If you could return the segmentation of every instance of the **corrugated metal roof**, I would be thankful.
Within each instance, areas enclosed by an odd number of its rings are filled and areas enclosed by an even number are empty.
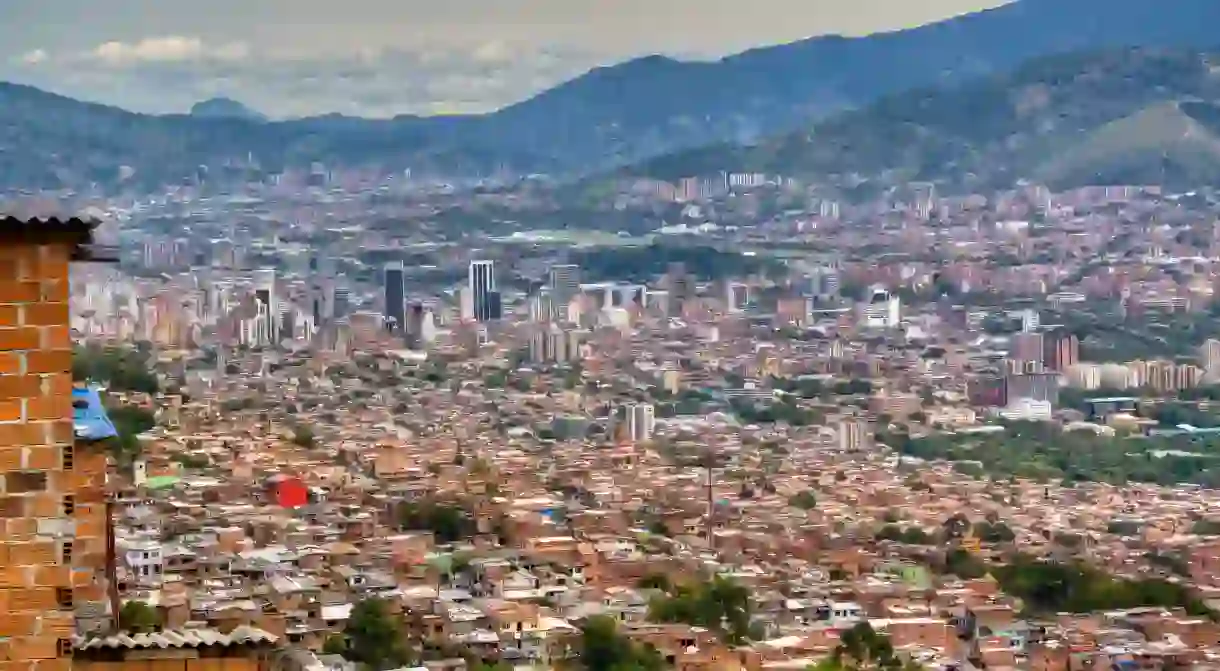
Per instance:
[[[239,626],[229,634],[223,634],[213,629],[185,629],[133,634],[125,632],[107,636],[85,637],[78,636],[73,638],[74,647],[78,650],[111,649],[125,648],[130,649],[198,647],[208,645],[228,646],[266,643],[275,644],[280,638],[253,626]]]
[[[106,413],[97,389],[89,388],[74,388],[72,393],[74,430],[76,437],[83,440],[96,441],[117,437],[118,432]]]

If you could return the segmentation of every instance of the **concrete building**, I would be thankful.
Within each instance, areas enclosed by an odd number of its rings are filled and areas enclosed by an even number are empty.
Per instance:
[[[566,305],[580,290],[580,267],[574,264],[555,264],[549,268],[547,288],[553,293],[557,305]]]
[[[641,442],[651,440],[655,425],[655,409],[652,404],[638,403],[628,404],[626,409],[627,437],[633,442]]]
[[[860,322],[866,328],[895,328],[901,324],[901,299],[882,287],[874,287],[870,292],[867,301],[860,305]]]

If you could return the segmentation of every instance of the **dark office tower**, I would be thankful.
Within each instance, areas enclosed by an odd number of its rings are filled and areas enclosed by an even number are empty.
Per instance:
[[[406,322],[405,315],[405,274],[402,262],[392,262],[385,265],[384,273],[384,314],[391,329],[400,333]]]
[[[421,346],[424,327],[425,315],[424,304],[413,300],[406,308],[406,320],[404,324],[403,330],[408,346],[417,349]]]
[[[482,322],[500,318],[492,314],[491,295],[496,289],[494,262],[490,260],[475,260],[470,262],[468,277],[468,286],[471,296],[475,320]]]
[[[678,262],[671,262],[668,266],[666,276],[666,282],[669,295],[670,306],[669,310],[670,314],[681,314],[684,305],[692,297],[693,291],[691,284],[691,278],[687,275],[685,264]]]
[[[574,264],[558,264],[551,267],[548,274],[548,286],[557,303],[566,304],[580,291],[580,267]]]
[[[487,306],[486,308],[487,320],[492,321],[502,319],[503,315],[502,297],[500,291],[492,291],[487,294]]]

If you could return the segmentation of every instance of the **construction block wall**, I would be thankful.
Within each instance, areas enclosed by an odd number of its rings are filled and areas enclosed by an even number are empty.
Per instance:
[[[71,668],[71,637],[74,632],[75,586],[94,583],[93,575],[75,577],[72,566],[75,555],[79,475],[76,470],[72,398],[72,355],[68,305],[71,244],[41,244],[6,239],[0,234],[0,671],[66,671]]]
[[[269,661],[234,656],[191,659],[145,659],[129,658],[122,661],[103,661],[79,660],[75,663],[74,671],[269,671],[274,667]]]

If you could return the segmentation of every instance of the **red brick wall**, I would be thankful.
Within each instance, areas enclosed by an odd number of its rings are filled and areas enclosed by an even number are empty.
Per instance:
[[[66,452],[71,466],[74,458],[71,395],[71,345],[68,302],[69,247],[65,245],[22,245],[4,241],[0,243],[0,638],[0,671],[50,671],[70,668],[70,659],[64,656],[61,642],[73,633],[73,573],[69,562],[64,561],[65,541],[73,541],[73,530],[65,510],[65,496],[75,496],[75,471],[63,467]]]

